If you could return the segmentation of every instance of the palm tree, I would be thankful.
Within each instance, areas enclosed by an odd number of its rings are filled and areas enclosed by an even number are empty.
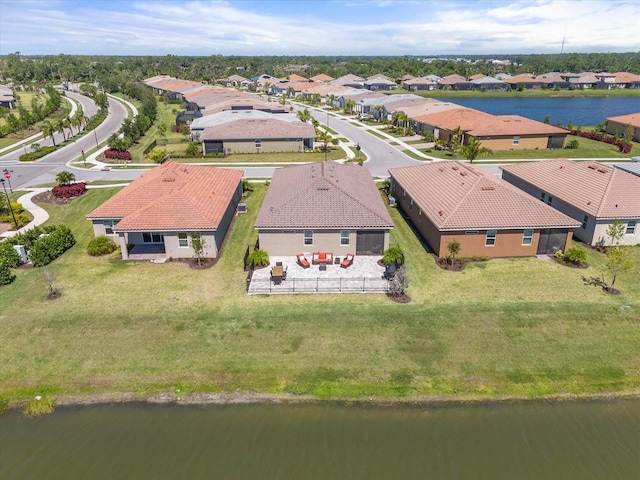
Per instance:
[[[60,119],[54,124],[55,131],[63,134],[64,141],[66,141],[66,134],[65,130],[66,126],[64,119]]]
[[[336,98],[334,94],[330,94],[328,97],[329,105],[331,109],[333,109],[335,105],[335,100]]]
[[[356,104],[355,100],[351,99],[347,99],[345,103],[345,111],[349,114],[351,114],[353,111],[356,105]]]
[[[462,146],[459,150],[462,155],[468,160],[472,163],[477,158],[491,153],[493,152],[489,149],[481,146],[481,142],[478,141],[475,137],[471,137],[469,144]]]
[[[56,181],[59,186],[65,186],[69,185],[75,181],[75,176],[72,172],[66,171],[60,171],[56,176]]]
[[[311,118],[311,115],[308,109],[306,108],[303,110],[301,110],[296,113],[298,114],[296,114],[299,119],[304,122],[308,122]]]
[[[48,120],[45,120],[41,125],[41,130],[44,137],[51,137],[54,146],[56,146],[54,135],[56,131],[56,127]]]

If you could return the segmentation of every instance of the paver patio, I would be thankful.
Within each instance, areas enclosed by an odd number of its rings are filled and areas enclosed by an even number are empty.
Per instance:
[[[308,268],[301,267],[297,262],[296,257],[270,257],[270,265],[265,268],[255,270],[247,290],[247,294],[312,293],[362,292],[370,292],[379,293],[388,291],[388,282],[384,277],[384,268],[377,264],[381,256],[360,256],[356,255],[351,266],[347,268],[342,268],[339,263],[326,265],[326,270],[321,270],[321,265],[312,265]],[[286,278],[279,283],[275,283],[271,277],[271,269],[280,261],[286,270]],[[308,253],[307,258],[311,262],[312,255]]]

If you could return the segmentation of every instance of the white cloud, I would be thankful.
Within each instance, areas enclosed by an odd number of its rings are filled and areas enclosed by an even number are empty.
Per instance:
[[[184,54],[201,55],[220,54],[253,55],[396,55],[411,54],[538,53],[559,52],[562,39],[566,35],[566,51],[640,51],[640,43],[633,20],[640,17],[640,8],[638,2],[595,0],[579,1],[537,0],[512,2],[417,2],[410,0],[376,0],[363,15],[357,1],[314,3],[315,7],[326,6],[325,10],[298,8],[257,13],[244,8],[242,3],[222,1],[191,1],[185,2],[141,0],[134,3],[119,2],[122,11],[99,11],[90,1],[73,10],[63,1],[34,1],[18,2],[2,0],[0,6],[0,54],[18,50],[25,54],[56,54],[61,52],[73,54]],[[406,20],[396,21],[398,11],[406,14]],[[394,17],[384,13],[391,10],[396,13]]]

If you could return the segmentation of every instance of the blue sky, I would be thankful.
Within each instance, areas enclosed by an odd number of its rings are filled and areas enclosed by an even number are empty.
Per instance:
[[[640,51],[640,0],[530,0],[514,1],[450,0],[99,0],[0,0],[0,55],[18,51],[22,54],[179,55],[443,55],[521,53],[560,53],[564,35],[564,52],[619,52]]]

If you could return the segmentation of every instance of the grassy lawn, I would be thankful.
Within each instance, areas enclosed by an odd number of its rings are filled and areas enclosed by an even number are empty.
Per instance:
[[[495,151],[491,154],[482,157],[474,162],[487,161],[505,159],[518,159],[522,158],[527,159],[550,158],[613,158],[628,159],[632,156],[640,154],[640,144],[633,142],[633,147],[631,152],[627,154],[620,153],[617,147],[606,143],[584,138],[568,136],[567,142],[576,138],[579,143],[579,148],[575,149],[549,150],[544,149],[538,150],[521,150]],[[432,156],[445,159],[451,159],[452,157],[448,152],[434,149],[420,149],[425,153]]]
[[[634,250],[636,266],[616,281],[623,294],[611,297],[582,279],[599,278],[604,270],[604,256],[589,250],[587,269],[573,269],[538,259],[502,259],[469,265],[462,273],[440,270],[396,209],[390,211],[396,226],[390,238],[406,251],[412,303],[397,304],[380,294],[246,296],[242,259],[246,246],[255,242],[257,236],[252,227],[267,187],[259,184],[247,201],[248,213],[237,217],[218,263],[208,270],[194,270],[181,263],[120,262],[117,254],[96,259],[84,253],[93,230],[83,216],[116,192],[115,188],[92,190],[67,206],[45,205],[53,222],[70,224],[78,243],[47,268],[56,274],[55,286],[63,292],[61,299],[47,300],[43,269],[17,269],[17,281],[0,289],[0,401],[23,400],[38,395],[86,395],[128,391],[141,398],[157,392],[233,391],[308,394],[323,398],[409,397],[424,395],[445,398],[499,398],[509,396],[536,397],[560,394],[598,394],[603,392],[638,391],[640,384],[640,247]]]

